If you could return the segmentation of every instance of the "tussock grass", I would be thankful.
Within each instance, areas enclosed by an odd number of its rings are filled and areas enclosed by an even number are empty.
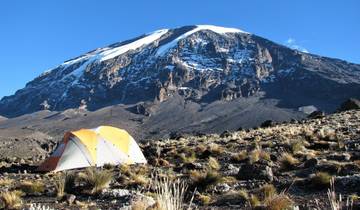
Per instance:
[[[256,149],[252,151],[248,154],[249,162],[252,164],[257,162],[261,159],[269,161],[271,161],[271,158],[269,153],[261,149]]]
[[[70,193],[74,192],[75,187],[76,183],[76,175],[73,173],[65,173],[55,179],[55,191],[56,195],[58,198],[62,198],[66,193]]]
[[[236,162],[240,162],[246,160],[248,157],[247,151],[245,150],[241,151],[240,152],[235,154],[232,156],[232,160]]]
[[[157,205],[159,210],[182,210],[186,208],[185,199],[185,197],[187,189],[187,185],[183,182],[178,179],[174,181],[173,181],[166,177],[163,178],[155,177],[154,186],[156,195],[156,199]],[[190,206],[191,206],[192,200],[192,198],[189,205]]]
[[[196,156],[194,152],[190,152],[192,153],[189,155],[188,155],[184,153],[182,153],[179,155],[183,163],[193,163],[197,160]]]
[[[100,193],[105,189],[109,187],[109,185],[113,178],[113,173],[110,171],[106,170],[102,170],[94,168],[87,168],[85,172],[79,173],[79,180],[84,183],[86,190],[87,193],[92,194],[96,194]]]
[[[215,143],[211,143],[208,148],[208,150],[212,153],[210,154],[216,155],[220,155],[224,153],[225,151],[225,149],[221,146]]]
[[[294,157],[290,154],[289,153],[285,153],[281,156],[280,161],[280,166],[282,170],[291,170],[295,168],[300,162],[299,160]]]
[[[291,198],[283,193],[281,193],[272,196],[266,199],[264,204],[265,204],[267,210],[291,210],[293,207],[294,202],[290,199]]]
[[[65,194],[65,178],[61,177],[57,177],[59,178],[55,179],[55,189],[56,197],[60,198],[64,198],[63,197]]]
[[[221,178],[221,177],[217,171],[209,170],[205,171],[190,171],[189,178],[191,179],[193,188],[197,188],[199,190],[205,190],[209,187],[214,185],[220,182]]]
[[[26,181],[22,181],[18,187],[18,189],[25,193],[26,194],[30,195],[39,194],[43,193],[45,190],[45,185],[42,183],[38,181],[32,182],[28,180]]]
[[[4,192],[0,193],[0,198],[4,205],[5,209],[20,209],[22,206],[23,201],[22,201],[21,197],[23,194],[23,192],[19,191],[6,191],[8,192]]]
[[[261,205],[261,203],[258,197],[257,196],[252,194],[249,198],[248,201],[251,207],[254,208]]]
[[[7,178],[3,178],[1,179],[0,180],[0,186],[2,187],[9,186],[14,183],[14,180],[12,179]]]
[[[331,185],[330,184],[332,177],[331,175],[325,172],[318,172],[313,176],[311,178],[311,183],[313,187],[317,189],[322,189],[327,188]]]
[[[275,196],[276,194],[277,196],[277,191],[275,187],[273,186],[275,185],[270,184],[266,184],[261,187],[261,191],[263,194],[265,200]]]
[[[219,162],[218,162],[216,158],[210,157],[209,156],[208,163],[208,167],[213,170],[220,170],[221,166]]]
[[[198,195],[198,198],[203,205],[208,205],[212,202],[213,198],[212,199],[211,195],[205,194],[202,194]]]
[[[299,153],[297,152],[301,152],[305,150],[305,145],[304,141],[298,140],[291,143],[291,149],[294,154]]]

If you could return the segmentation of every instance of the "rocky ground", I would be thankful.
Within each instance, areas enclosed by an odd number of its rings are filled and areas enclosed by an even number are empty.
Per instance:
[[[318,115],[311,119],[281,124],[275,124],[270,121],[266,122],[259,128],[224,133],[220,135],[209,135],[201,134],[183,137],[179,134],[171,134],[172,139],[156,140],[141,144],[144,154],[149,161],[149,165],[119,166],[109,166],[96,170],[76,170],[65,173],[47,174],[36,173],[36,167],[51,151],[55,143],[38,142],[42,147],[37,156],[30,158],[20,158],[10,152],[16,147],[16,143],[12,143],[2,142],[2,150],[8,146],[8,153],[2,156],[0,163],[0,185],[2,201],[1,206],[9,208],[9,194],[18,202],[15,208],[23,208],[36,209],[35,202],[39,206],[57,209],[121,209],[161,209],[159,202],[158,181],[167,176],[174,184],[178,179],[187,185],[184,201],[187,204],[192,203],[190,208],[207,209],[294,209],[331,209],[327,192],[332,185],[335,190],[334,202],[341,193],[344,209],[347,200],[352,209],[360,209],[359,195],[360,189],[360,111],[347,111],[326,116]],[[94,173],[98,177],[103,177],[102,184],[94,185],[90,178]],[[65,190],[59,190],[62,183]]]

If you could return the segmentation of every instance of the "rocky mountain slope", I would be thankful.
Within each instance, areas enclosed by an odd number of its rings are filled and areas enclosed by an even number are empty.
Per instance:
[[[179,96],[186,102],[191,102],[202,105],[218,101],[231,101],[238,98],[259,97],[279,100],[277,107],[297,110],[301,106],[312,105],[322,110],[331,111],[347,98],[360,96],[360,66],[343,61],[300,52],[283,46],[249,33],[236,29],[205,25],[159,30],[133,39],[94,50],[64,63],[44,73],[27,84],[25,88],[17,91],[15,95],[3,98],[0,102],[0,114],[10,118],[42,110],[61,111],[71,108],[85,108],[92,111],[107,106],[117,104],[123,104],[127,105],[147,102],[151,104],[163,102],[175,96]],[[143,112],[145,108],[141,107],[137,112]]]
[[[0,115],[11,118],[0,122],[1,138],[6,139],[15,137],[25,139],[35,131],[59,140],[66,131],[75,129],[96,127],[103,124],[107,124],[126,129],[138,140],[157,138],[165,138],[177,133],[220,133],[226,130],[234,131],[240,128],[249,128],[260,125],[265,119],[280,122],[303,118],[317,109],[328,112],[334,111],[342,102],[351,97],[360,97],[360,65],[338,60],[296,51],[249,33],[236,29],[205,25],[159,30],[130,40],[94,50],[64,63],[42,74],[13,95],[3,98],[0,102]]]
[[[134,208],[140,203],[147,207],[153,205],[158,197],[154,189],[155,173],[160,177],[167,177],[171,180],[180,179],[188,186],[185,200],[188,204],[192,195],[194,195],[192,209],[293,209],[296,205],[300,209],[331,209],[327,191],[331,186],[331,180],[334,180],[335,197],[331,201],[338,201],[340,193],[343,198],[339,205],[344,209],[359,209],[360,163],[359,143],[360,139],[360,110],[352,110],[319,118],[275,125],[261,128],[207,135],[201,134],[194,136],[183,137],[179,136],[175,139],[159,140],[140,144],[145,156],[149,160],[149,165],[121,166],[107,166],[102,171],[111,170],[111,182],[108,188],[106,184],[97,194],[89,193],[89,187],[79,178],[86,176],[87,171],[79,170],[55,174],[39,174],[34,169],[49,153],[51,145],[36,146],[32,141],[17,141],[17,145],[25,142],[27,150],[17,155],[8,144],[0,144],[0,155],[10,151],[6,158],[0,158],[0,192],[24,190],[22,195],[23,205],[29,205],[34,202],[57,209],[76,209],[80,208],[99,209],[116,209],[126,206]],[[56,185],[61,177],[67,176],[70,180],[71,174],[78,178],[69,184],[64,196],[57,196]],[[44,153],[42,157],[26,156],[34,150]],[[0,199],[0,206],[4,205]],[[152,209],[159,209],[155,205]]]

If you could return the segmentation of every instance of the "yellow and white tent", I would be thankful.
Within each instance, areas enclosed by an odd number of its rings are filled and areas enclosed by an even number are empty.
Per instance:
[[[112,164],[116,165],[121,164],[148,163],[147,162],[138,145],[133,138],[124,130],[108,126],[101,126],[94,129],[83,129],[66,133],[62,142],[58,146],[50,157],[38,167],[40,171],[60,171],[70,169],[81,168],[93,166],[99,167],[105,164]]]

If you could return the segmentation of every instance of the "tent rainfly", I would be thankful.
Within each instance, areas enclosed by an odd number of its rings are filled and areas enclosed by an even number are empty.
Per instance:
[[[101,126],[94,129],[83,129],[76,131],[66,133],[62,142],[57,147],[50,157],[43,162],[39,167],[39,171],[45,171],[47,172],[52,171],[56,172],[71,169],[88,167],[93,166],[99,167],[105,164],[111,164],[115,165],[122,164],[147,163],[147,161],[144,156],[135,140],[124,130],[108,126]]]

